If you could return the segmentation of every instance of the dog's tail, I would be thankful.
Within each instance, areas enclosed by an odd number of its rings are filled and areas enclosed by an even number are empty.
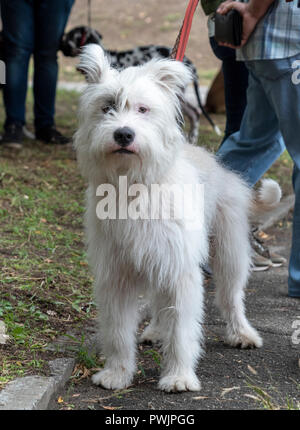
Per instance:
[[[251,210],[252,216],[258,216],[263,214],[273,209],[279,204],[282,194],[281,189],[278,183],[271,179],[264,179],[261,181],[261,185],[259,189],[255,191],[254,199],[253,201]]]
[[[203,114],[214,130],[217,135],[220,136],[222,134],[219,128],[213,121],[209,114],[207,112],[205,108],[202,103],[201,98],[199,91],[198,83],[198,79],[194,79],[193,84],[195,92],[196,97],[198,102],[199,107],[201,110]]]

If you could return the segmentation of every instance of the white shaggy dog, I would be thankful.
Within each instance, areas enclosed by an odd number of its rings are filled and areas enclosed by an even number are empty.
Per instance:
[[[105,367],[92,377],[94,383],[109,389],[121,389],[131,384],[135,371],[136,333],[138,322],[138,296],[142,294],[149,296],[152,320],[142,336],[142,340],[160,341],[162,345],[162,371],[159,387],[168,392],[200,390],[200,383],[195,372],[198,358],[202,355],[203,281],[200,265],[207,261],[209,254],[209,242],[213,242],[213,270],[216,287],[216,302],[227,324],[226,339],[231,346],[261,347],[263,341],[245,317],[244,293],[251,262],[248,219],[250,213],[267,209],[280,200],[280,187],[272,181],[264,181],[261,190],[254,195],[239,177],[221,166],[212,155],[203,149],[186,144],[180,125],[180,97],[183,89],[191,78],[189,69],[181,63],[171,60],[153,60],[139,67],[130,67],[120,72],[112,68],[99,45],[89,45],[84,48],[78,68],[86,74],[88,85],[80,100],[79,128],[75,136],[75,146],[81,172],[88,181],[87,206],[85,221],[89,260],[95,279],[95,298],[99,309],[101,346],[106,359]],[[168,193],[162,194],[162,204],[154,199],[151,204],[157,219],[98,219],[96,211],[100,199],[96,190],[101,183],[115,187],[117,199],[120,195],[119,180],[122,175],[129,184],[144,184],[139,199],[139,212],[146,214],[149,208],[148,192],[151,184],[164,184],[168,188],[175,184],[204,184],[204,222],[201,228],[194,230],[187,228],[186,219],[167,219],[163,215],[165,208],[173,204]],[[117,200],[117,210],[121,211],[121,203]],[[126,203],[133,199],[128,197]]]

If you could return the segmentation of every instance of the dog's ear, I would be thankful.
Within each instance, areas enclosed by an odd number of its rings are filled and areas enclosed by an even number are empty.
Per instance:
[[[105,80],[106,76],[110,69],[110,65],[102,47],[96,44],[88,44],[82,48],[80,56],[80,62],[76,67],[78,71],[82,73],[85,77],[88,83],[99,83]]]
[[[147,63],[143,67],[146,72],[150,73],[160,85],[178,94],[182,92],[189,82],[193,81],[192,71],[183,63],[175,60],[167,59],[163,59],[161,60],[153,60]]]

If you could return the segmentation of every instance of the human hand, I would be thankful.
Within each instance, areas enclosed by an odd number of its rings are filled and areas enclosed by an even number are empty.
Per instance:
[[[234,9],[238,11],[241,15],[243,19],[243,27],[241,43],[240,47],[244,46],[247,42],[252,33],[261,17],[260,15],[256,14],[254,10],[249,3],[242,3],[234,1],[228,0],[220,4],[217,12],[225,16],[230,10]],[[219,46],[220,45],[236,49],[238,47],[227,43],[219,42]]]

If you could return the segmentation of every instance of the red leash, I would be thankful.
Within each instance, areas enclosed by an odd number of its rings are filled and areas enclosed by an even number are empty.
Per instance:
[[[183,61],[184,56],[187,44],[189,37],[192,24],[194,14],[200,0],[190,0],[186,10],[185,17],[183,23],[171,54],[171,58],[175,59],[179,61]]]
[[[172,51],[170,55],[171,58],[182,62],[184,57],[187,44],[189,37],[193,19],[193,17],[199,2],[199,0],[190,0],[185,14],[184,20]],[[215,125],[211,118],[207,113],[201,102],[199,91],[197,86],[196,92],[198,100],[199,106],[204,115],[215,131],[217,135],[221,136],[221,132],[217,125]],[[195,80],[194,85],[195,87]]]

